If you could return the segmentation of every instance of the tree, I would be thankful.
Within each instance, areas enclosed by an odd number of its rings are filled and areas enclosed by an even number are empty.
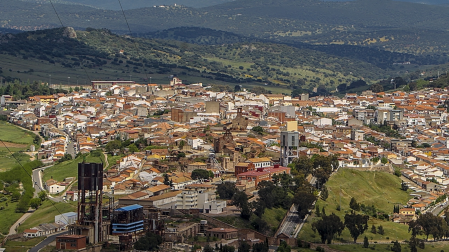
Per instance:
[[[162,237],[156,234],[150,233],[146,233],[146,235],[141,237],[137,241],[134,245],[134,249],[138,250],[151,251],[158,250],[158,246],[162,243]]]
[[[208,179],[210,178],[210,174],[209,171],[202,169],[196,169],[192,171],[191,178],[195,180],[198,179]]]
[[[314,164],[311,159],[310,159],[306,156],[300,156],[300,157],[293,160],[294,168],[297,172],[301,172],[302,173],[306,176],[309,174],[311,174],[314,168]]]
[[[371,229],[371,233],[376,234],[377,233],[375,225],[373,224]]]
[[[344,220],[345,218],[345,222],[344,225],[349,229],[351,236],[354,240],[354,243],[356,243],[357,238],[365,232],[368,228],[368,224],[367,224],[369,217],[370,216],[365,215],[357,214],[353,211],[352,214],[346,214]]]
[[[208,244],[206,244],[203,249],[203,252],[214,252],[214,248],[212,247]],[[196,235],[195,237],[197,237]]]
[[[235,183],[229,182],[225,182],[223,183],[218,185],[217,188],[217,192],[220,198],[223,199],[231,199],[233,195],[237,192],[237,187],[236,189]]]
[[[238,251],[239,252],[249,252],[251,248],[251,246],[246,242],[241,241],[239,244]]]
[[[134,144],[130,144],[128,147],[129,152],[134,153],[139,151],[138,147],[133,143]]]
[[[228,245],[224,245],[220,250],[220,252],[234,252],[235,250],[236,249],[232,246]]]
[[[386,157],[382,157],[381,159],[381,163],[383,164],[387,164],[388,163],[388,159]]]
[[[253,244],[253,251],[256,252],[267,252],[269,251],[269,247],[267,242],[259,242],[261,243],[257,243]]]
[[[368,248],[369,246],[369,242],[367,237],[365,235],[363,245],[364,248]]]
[[[383,92],[384,90],[383,86],[381,84],[377,83],[375,84],[374,84],[370,86],[370,90],[371,90],[375,93]]]
[[[323,215],[322,219],[317,221],[312,224],[312,228],[314,232],[318,232],[321,238],[321,242],[330,244],[331,242],[335,237],[335,236],[340,235],[344,228],[345,227],[343,222],[342,222],[338,216],[333,213],[329,216]]]
[[[280,245],[276,251],[277,252],[291,252],[291,248],[285,241],[281,240]]]
[[[394,246],[390,249],[394,252],[401,252],[401,247],[400,243],[396,240],[397,241],[392,241],[393,245]]]
[[[187,156],[186,155],[184,152],[179,152],[177,155],[178,160],[179,158],[183,158]]]
[[[120,140],[115,140],[108,142],[105,147],[105,150],[110,153],[113,153],[114,150],[121,149],[122,144]]]
[[[234,92],[237,92],[241,91],[241,86],[239,85],[235,85],[234,90]]]
[[[164,184],[166,185],[170,185],[170,182],[168,174],[164,174],[163,177],[164,175]]]
[[[256,126],[252,128],[253,131],[258,133],[259,135],[263,135],[264,129],[260,126]]]
[[[21,195],[20,192],[16,191],[14,191],[11,195],[11,201],[17,201],[19,200]]]
[[[46,191],[43,191],[43,190],[39,192],[38,195],[38,196],[41,201],[42,202],[46,200],[48,196],[47,195]]]
[[[297,189],[293,199],[292,202],[296,205],[298,213],[301,219],[302,218],[308,213],[314,201],[316,201],[317,197],[313,192],[313,188],[309,185],[303,185]]]
[[[251,215],[251,210],[248,202],[248,198],[245,192],[239,191],[237,192],[236,192],[232,198],[232,204],[239,208],[241,212],[241,217],[245,219],[249,219]]]
[[[200,249],[201,249],[201,246],[197,244],[194,244],[194,245],[191,250],[191,252],[195,252]],[[221,252],[221,249],[220,250]]]
[[[378,232],[380,235],[384,235],[384,230],[382,225],[379,225],[378,228]]]
[[[353,209],[355,211],[360,211],[360,206],[357,202],[353,196],[350,201],[350,205],[349,205],[351,209]]]
[[[33,198],[32,200],[31,198],[30,204],[31,208],[35,209],[39,209],[38,208],[41,204],[42,202],[40,198]]]
[[[317,217],[320,217],[320,209],[318,205],[316,205],[316,208],[315,213]]]
[[[321,193],[320,196],[323,201],[327,201],[326,200],[328,197],[329,193],[327,188],[324,184],[321,189]]]

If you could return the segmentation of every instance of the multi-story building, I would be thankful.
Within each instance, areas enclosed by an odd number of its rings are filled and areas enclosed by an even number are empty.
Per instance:
[[[226,201],[217,200],[214,186],[206,184],[191,184],[186,187],[177,197],[176,205],[176,209],[199,209],[200,212],[206,213],[210,213],[215,214],[222,213],[224,208],[226,207]]]

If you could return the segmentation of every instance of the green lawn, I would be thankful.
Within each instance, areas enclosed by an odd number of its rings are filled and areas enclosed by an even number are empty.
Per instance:
[[[352,252],[367,251],[386,251],[384,252],[391,251],[391,249],[392,245],[386,244],[377,244],[370,242],[369,248],[367,249],[362,247],[362,245],[357,244],[356,246],[355,244],[349,245],[329,245],[329,247],[342,251]],[[419,249],[418,247],[418,252],[432,252],[449,251],[449,244],[446,242],[435,242],[430,243],[426,243],[424,249]],[[401,251],[404,252],[410,252],[410,247],[406,244],[401,244]]]
[[[279,227],[280,222],[282,221],[284,217],[287,212],[288,211],[282,208],[274,208],[272,209],[265,209],[263,216],[262,214],[262,219],[266,221],[268,223],[270,227],[277,230]]]
[[[0,143],[0,173],[8,170],[19,163],[13,158],[11,153],[15,153],[21,151],[26,151],[33,142],[35,135],[32,133],[7,122],[0,121],[0,140],[4,141],[4,143]],[[30,157],[25,154],[21,154],[15,157],[23,164],[30,161]],[[5,143],[6,144],[8,148],[5,147]]]
[[[117,160],[121,160],[119,159],[123,156],[119,155],[114,156],[110,154],[106,155],[108,156],[108,162],[109,164],[107,168],[105,169],[107,170],[111,168],[112,166],[116,164]]]
[[[0,139],[3,141],[22,144],[26,144],[28,145],[33,144],[34,134],[27,131],[7,122],[1,121],[0,122]]]
[[[4,207],[6,209],[0,210],[0,215],[4,217],[0,217],[0,231],[3,235],[7,235],[9,232],[10,227],[24,214],[22,213],[16,213],[15,211],[17,204],[17,202],[11,202],[9,196],[5,196],[1,195],[0,198],[5,197],[9,198],[7,199],[9,200],[2,202],[0,202],[0,207]],[[5,205],[8,204],[8,206]]]
[[[11,252],[25,252],[34,247],[43,240],[46,238],[44,237],[39,237],[35,238],[29,239],[25,241],[7,241],[5,245],[6,251]]]
[[[18,162],[19,161],[22,165],[30,161],[30,156],[24,153],[19,153],[15,155],[18,161],[14,158],[10,152],[15,153],[20,151],[24,151],[28,148],[22,148],[8,147],[8,149],[2,145],[0,145],[0,172],[2,172],[6,171],[19,164]]]
[[[393,175],[381,172],[368,172],[345,169],[341,169],[338,173],[332,176],[326,185],[329,191],[329,196],[326,201],[318,200],[317,204],[321,210],[324,207],[327,214],[335,213],[343,220],[345,214],[350,212],[349,203],[353,196],[358,202],[369,206],[373,205],[378,209],[389,214],[392,213],[394,204],[404,204],[411,198],[408,193],[399,189],[400,183],[400,179]],[[407,225],[399,224],[370,217],[369,223],[369,229],[357,239],[361,242],[365,234],[371,241],[388,241],[387,237],[391,240],[407,240],[410,236]],[[321,242],[318,234],[312,231],[311,224],[319,217],[313,217],[308,219],[300,233],[299,237],[303,240],[314,242]],[[339,239],[334,240],[337,242],[348,242],[352,241],[348,230],[346,228]],[[382,225],[385,231],[384,235],[370,233],[370,229],[373,224],[377,227],[378,225]],[[336,210],[341,200],[341,211]]]
[[[43,223],[54,223],[54,217],[61,213],[72,212],[77,212],[77,202],[72,202],[66,203],[62,202],[54,203],[54,207],[50,200],[46,200],[23,224],[19,226],[18,231],[21,232],[26,229],[31,228]]]
[[[63,181],[65,178],[70,177],[77,177],[77,176],[78,163],[82,162],[84,160],[83,159],[80,155],[78,158],[60,163],[48,168],[44,171],[43,182],[44,183],[48,180],[52,178],[56,180],[57,181]],[[86,162],[93,162],[100,163],[104,157],[93,157],[89,155],[86,159]]]

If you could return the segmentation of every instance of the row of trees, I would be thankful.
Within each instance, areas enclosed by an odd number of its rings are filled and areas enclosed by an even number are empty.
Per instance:
[[[338,216],[333,213],[330,215],[326,215],[325,213],[321,213],[322,218],[312,224],[312,228],[314,232],[318,232],[321,238],[322,243],[326,243],[330,244],[335,237],[341,235],[342,232],[346,227],[349,231],[351,236],[354,240],[354,243],[356,243],[358,237],[364,233],[368,228],[368,223],[369,216],[355,213],[355,211],[351,211],[353,212],[344,216],[344,223]]]
[[[58,93],[67,93],[66,90],[59,89],[55,89],[51,88],[46,85],[42,85],[35,81],[31,83],[29,82],[21,82],[18,80],[14,80],[14,82],[10,84],[0,86],[0,95],[10,95],[17,99],[25,99],[31,96],[40,95],[50,95]]]

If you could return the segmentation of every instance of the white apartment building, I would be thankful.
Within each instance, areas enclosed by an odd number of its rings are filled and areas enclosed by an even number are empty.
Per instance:
[[[198,209],[204,213],[210,213],[215,214],[222,213],[224,208],[226,207],[226,201],[217,200],[216,198],[215,191],[212,185],[200,184],[191,184],[186,187],[177,197],[176,205],[176,209]]]

